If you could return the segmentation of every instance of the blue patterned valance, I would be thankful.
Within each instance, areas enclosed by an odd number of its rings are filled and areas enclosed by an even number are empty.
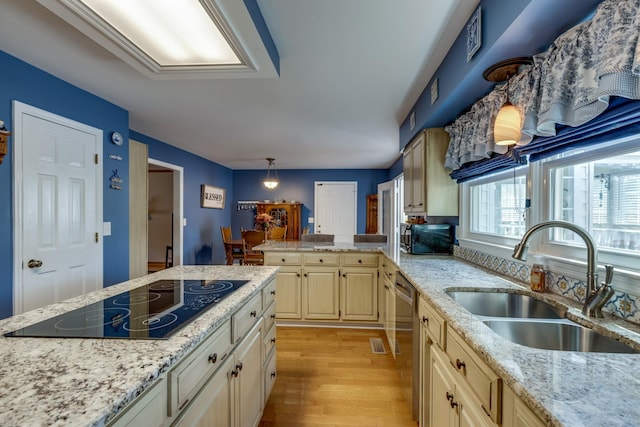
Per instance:
[[[612,97],[640,100],[640,0],[605,0],[599,6],[592,20],[579,24],[557,38],[547,51],[535,56],[532,63],[511,79],[508,87],[510,100],[520,111],[523,118],[521,140],[507,152],[507,148],[493,144],[493,126],[497,113],[507,98],[505,85],[498,86],[445,129],[450,134],[450,143],[444,165],[456,172],[451,175],[460,182],[505,169],[506,159],[514,159],[513,166],[525,163],[529,154],[533,160],[580,145],[602,142],[604,138],[611,139],[613,131],[624,129],[627,133],[636,129],[628,125],[635,120],[629,116],[626,125],[620,120],[614,129],[601,127],[597,141],[593,132],[596,123],[588,131],[580,128],[609,109],[618,108],[611,116],[631,114],[626,103],[620,101],[614,105]],[[578,128],[571,132],[566,128]]]

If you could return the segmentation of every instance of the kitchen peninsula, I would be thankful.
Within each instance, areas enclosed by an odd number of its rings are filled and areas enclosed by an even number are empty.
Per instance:
[[[132,406],[154,411],[147,421],[158,420],[158,425],[193,416],[192,407],[205,411],[201,396],[211,398],[209,393],[198,394],[197,390],[214,381],[220,365],[233,367],[234,359],[256,354],[254,371],[248,365],[236,379],[244,376],[251,385],[243,388],[257,391],[257,398],[251,400],[240,416],[259,416],[275,376],[275,345],[273,319],[275,290],[273,280],[278,268],[239,266],[178,266],[0,321],[0,359],[0,426],[47,425],[102,426],[114,422],[135,420],[135,411],[129,410]],[[246,281],[242,286],[193,319],[166,339],[125,339],[4,337],[4,334],[73,310],[158,281],[200,281],[204,284],[213,280]],[[260,373],[256,378],[249,378],[247,371]],[[210,372],[212,380],[205,382]]]
[[[421,402],[423,411],[429,400],[428,372],[431,365],[464,375],[475,375],[453,385],[447,392],[452,401],[446,402],[443,392],[434,398],[443,399],[438,407],[447,410],[462,396],[473,404],[477,402],[479,410],[470,415],[479,417],[471,424],[481,426],[513,426],[516,418],[527,426],[636,426],[640,415],[640,354],[584,352],[546,350],[518,345],[496,334],[478,317],[473,315],[447,295],[446,290],[499,290],[531,295],[530,291],[520,284],[489,271],[451,256],[415,256],[388,252],[388,248],[379,245],[346,243],[318,244],[304,242],[268,242],[260,247],[265,253],[265,259],[282,266],[279,274],[306,268],[305,255],[316,262],[331,260],[331,255],[380,254],[380,281],[391,265],[410,280],[420,294],[420,317],[429,319],[421,325],[424,336],[421,355],[423,381]],[[581,305],[558,295],[537,293],[536,298],[567,308],[567,318],[603,334],[627,343],[635,350],[640,350],[640,327],[605,314],[605,319],[586,318],[581,313]],[[460,361],[458,369],[453,355],[464,355],[471,358]],[[279,300],[291,301],[291,295],[283,296],[279,290]],[[296,282],[285,278],[285,288]],[[439,366],[436,360],[453,360]],[[333,264],[342,262],[334,259]]]

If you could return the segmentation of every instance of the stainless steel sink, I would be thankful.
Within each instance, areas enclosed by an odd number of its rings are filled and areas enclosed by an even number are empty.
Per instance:
[[[542,349],[565,351],[590,352],[619,353],[640,353],[640,352],[623,343],[602,335],[588,328],[565,321],[559,322],[494,319],[482,321],[502,337],[520,345]]]
[[[450,291],[446,293],[457,302],[472,313],[479,316],[496,317],[526,318],[549,319],[560,319],[566,317],[566,310],[561,309],[547,303],[528,296],[514,293],[500,292],[453,291]]]

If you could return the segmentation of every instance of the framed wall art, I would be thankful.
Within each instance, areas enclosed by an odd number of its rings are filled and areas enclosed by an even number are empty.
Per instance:
[[[206,208],[224,209],[225,201],[226,190],[222,188],[204,184],[201,184],[201,207]]]
[[[469,62],[474,55],[479,49],[482,43],[481,18],[481,7],[479,6],[474,13],[473,13],[466,26],[467,32],[467,62]]]

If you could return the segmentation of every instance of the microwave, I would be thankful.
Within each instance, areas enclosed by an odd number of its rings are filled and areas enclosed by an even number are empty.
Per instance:
[[[402,250],[411,254],[451,254],[453,249],[453,240],[454,226],[449,224],[412,224],[402,223],[401,228],[400,245]]]

